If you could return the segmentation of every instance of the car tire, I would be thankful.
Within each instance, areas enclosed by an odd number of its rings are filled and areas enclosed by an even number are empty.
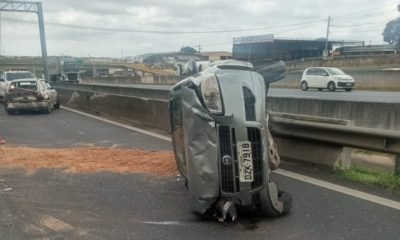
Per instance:
[[[304,80],[301,84],[301,90],[303,91],[307,91],[308,89],[308,83],[305,81]]]
[[[333,92],[336,90],[336,87],[334,82],[329,82],[327,87],[328,89],[328,91]]]
[[[7,114],[10,115],[15,115],[15,110],[6,109]]]
[[[59,109],[60,107],[60,102],[59,104],[58,100],[54,106],[54,109]]]
[[[318,91],[323,91],[323,88],[318,88]]]
[[[266,188],[260,192],[259,197],[259,203],[260,207],[259,208],[261,216],[266,217],[276,217],[289,213],[292,208],[292,204],[293,200],[291,194],[285,191],[279,190],[278,193],[278,200],[282,202],[283,203],[283,207],[282,212],[277,211],[275,208],[272,204],[269,195],[269,190]]]
[[[352,90],[352,88],[348,88],[344,90],[347,92],[351,92]]]

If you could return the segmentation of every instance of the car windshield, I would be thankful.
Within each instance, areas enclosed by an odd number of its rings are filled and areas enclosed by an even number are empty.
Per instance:
[[[345,73],[341,70],[337,68],[326,68],[326,72],[327,70],[329,74],[332,75],[345,75]]]
[[[7,73],[7,80],[10,81],[21,79],[35,78],[34,77],[34,75],[32,73],[28,72],[17,72],[13,73]]]

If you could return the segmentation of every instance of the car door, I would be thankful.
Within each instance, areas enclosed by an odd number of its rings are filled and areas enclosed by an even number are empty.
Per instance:
[[[0,97],[4,97],[7,86],[5,78],[5,74],[3,73],[0,77]]]
[[[46,92],[49,97],[50,103],[53,105],[55,105],[57,101],[57,93],[55,89],[47,82],[46,81],[42,81],[43,85],[44,85],[45,89]]]
[[[327,72],[321,68],[316,68],[315,71],[314,81],[315,85],[314,87],[319,88],[326,88],[327,86]]]
[[[306,74],[306,80],[309,88],[313,88],[317,86],[317,84],[318,76],[316,75],[317,71],[317,69],[313,68],[312,68],[308,70]]]

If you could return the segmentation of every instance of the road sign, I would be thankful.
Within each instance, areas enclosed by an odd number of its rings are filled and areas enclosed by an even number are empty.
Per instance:
[[[233,44],[241,44],[258,43],[264,43],[273,42],[274,38],[274,35],[272,34],[267,34],[265,35],[249,36],[233,38]]]

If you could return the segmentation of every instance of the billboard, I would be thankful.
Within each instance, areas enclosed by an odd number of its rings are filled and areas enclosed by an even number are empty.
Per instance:
[[[241,44],[258,43],[266,43],[273,42],[274,38],[274,35],[272,34],[266,34],[266,35],[248,36],[243,37],[239,37],[233,38],[233,44]]]

